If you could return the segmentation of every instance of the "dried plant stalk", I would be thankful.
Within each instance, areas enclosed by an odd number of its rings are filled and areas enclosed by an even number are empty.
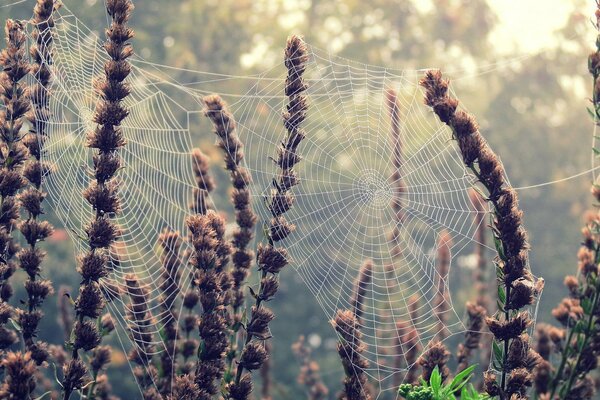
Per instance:
[[[205,114],[211,119],[214,127],[214,132],[218,139],[218,146],[223,150],[225,163],[225,167],[229,172],[233,188],[231,199],[235,212],[237,228],[232,235],[231,246],[233,250],[232,255],[232,277],[231,300],[233,323],[233,331],[230,342],[230,350],[228,354],[229,372],[228,376],[233,376],[234,359],[238,356],[237,349],[238,332],[241,325],[242,312],[245,300],[244,285],[249,274],[255,252],[248,248],[253,238],[257,218],[252,209],[251,198],[249,187],[252,181],[250,173],[242,164],[244,157],[243,145],[236,132],[236,125],[235,120],[226,103],[217,95],[210,95],[203,99],[206,106]]]
[[[22,269],[26,272],[28,277],[25,286],[28,296],[27,309],[21,312],[19,318],[31,323],[23,335],[26,346],[36,364],[40,365],[48,359],[47,343],[36,339],[38,323],[44,315],[39,309],[46,297],[53,293],[52,281],[45,279],[37,279],[42,270],[41,266],[46,253],[37,247],[37,243],[46,239],[53,231],[52,225],[47,221],[40,220],[40,216],[44,213],[43,203],[47,194],[42,190],[42,179],[51,172],[50,166],[41,161],[44,143],[47,137],[46,127],[50,116],[49,101],[51,83],[52,45],[52,35],[50,30],[55,26],[52,16],[54,8],[53,0],[38,0],[34,9],[33,22],[35,26],[32,36],[35,41],[30,50],[32,61],[31,72],[36,82],[30,89],[30,99],[32,107],[26,115],[31,127],[29,133],[23,137],[23,144],[27,147],[30,157],[24,168],[24,174],[29,183],[28,188],[18,195],[20,204],[28,215],[18,226],[28,245],[17,254]]]
[[[407,188],[402,177],[403,155],[403,149],[400,108],[397,92],[391,88],[386,91],[386,104],[390,117],[391,130],[390,131],[391,140],[393,148],[391,164],[393,169],[390,179],[394,192],[392,203],[392,207],[395,217],[395,222],[394,227],[391,233],[391,238],[393,242],[392,255],[395,259],[401,255],[400,234],[400,228],[404,222],[406,217],[403,207],[403,199],[407,192]]]
[[[193,252],[189,261],[194,268],[195,279],[202,311],[199,323],[200,346],[197,351],[198,361],[196,366],[194,382],[199,391],[199,399],[209,400],[219,391],[220,383],[225,371],[225,356],[228,351],[231,319],[224,302],[226,294],[221,285],[223,272],[220,265],[221,259],[218,252],[223,240],[224,220],[213,211],[209,210],[204,214],[197,214],[189,217],[187,221]]]
[[[439,236],[437,241],[436,258],[436,293],[433,301],[435,314],[438,320],[436,340],[442,341],[448,336],[447,321],[447,315],[450,308],[450,300],[448,283],[451,258],[451,254],[452,238],[447,231],[442,231]]]
[[[9,281],[16,270],[16,263],[14,257],[19,248],[12,233],[19,220],[19,207],[16,196],[25,183],[23,176],[23,164],[28,156],[27,149],[22,143],[21,129],[30,105],[27,88],[22,79],[29,73],[30,67],[26,58],[26,39],[23,23],[8,19],[5,26],[6,47],[0,55],[0,64],[2,68],[0,75],[0,95],[4,108],[0,113],[1,140],[0,147],[0,180],[2,184],[0,191],[0,250],[0,309],[0,356],[18,341],[16,333],[5,326],[9,319],[15,317],[13,308],[8,302],[12,296],[13,290]],[[31,340],[35,334],[40,315],[21,310],[17,316],[18,324],[35,323],[35,330],[27,330],[28,342],[34,344]],[[23,355],[19,354],[16,358],[22,359]]]
[[[339,337],[338,348],[338,353],[342,361],[346,377],[344,381],[344,389],[342,395],[344,400],[370,400],[371,398],[367,385],[367,376],[364,371],[368,366],[368,361],[362,355],[365,348],[360,330],[359,324],[353,312],[348,310],[338,310],[332,323]]]
[[[372,260],[365,260],[359,271],[359,274],[354,284],[353,292],[353,296],[351,299],[351,307],[360,325],[361,320],[364,310],[364,303],[368,293],[368,287],[372,280],[374,266]]]
[[[121,124],[128,114],[122,100],[129,95],[130,85],[124,81],[132,70],[128,59],[134,52],[129,40],[133,37],[133,32],[127,25],[134,4],[129,0],[106,0],[107,11],[112,20],[110,27],[106,31],[107,41],[104,46],[110,58],[105,64],[105,77],[95,82],[95,88],[100,98],[95,110],[94,121],[97,125],[94,131],[88,133],[86,146],[97,151],[93,157],[93,168],[94,179],[84,192],[84,196],[95,212],[94,217],[85,230],[87,237],[88,251],[79,258],[79,271],[82,276],[82,282],[75,305],[77,319],[74,325],[72,349],[72,359],[64,367],[64,377],[63,381],[64,399],[68,399],[74,390],[79,390],[85,383],[87,368],[79,358],[79,350],[91,351],[101,343],[101,335],[95,322],[102,312],[105,302],[99,281],[107,275],[111,248],[120,235],[120,230],[110,218],[120,212],[120,201],[118,195],[118,182],[115,175],[122,163],[117,151],[125,144]]]
[[[287,109],[283,117],[287,135],[286,139],[281,143],[275,163],[279,168],[279,174],[273,181],[273,188],[267,203],[272,217],[267,228],[268,244],[259,246],[257,257],[258,268],[261,272],[261,279],[258,292],[254,294],[255,304],[251,310],[250,320],[246,327],[246,339],[240,358],[235,380],[228,388],[230,398],[237,400],[247,400],[252,392],[252,382],[250,373],[244,374],[244,370],[251,371],[259,368],[268,356],[262,342],[270,337],[269,324],[274,317],[273,312],[261,304],[272,299],[278,290],[278,273],[289,263],[287,252],[284,247],[275,245],[290,236],[295,227],[285,219],[284,214],[293,206],[294,198],[291,189],[299,183],[294,167],[301,159],[297,148],[305,137],[305,133],[301,126],[306,117],[308,106],[305,91],[308,87],[304,82],[303,77],[308,59],[307,46],[299,36],[291,36],[287,42],[284,59],[288,73],[285,86],[285,93],[288,99]]]
[[[461,110],[457,110],[458,100],[448,95],[449,82],[442,77],[441,71],[428,71],[420,83],[426,89],[425,103],[431,107],[441,121],[451,127],[454,139],[457,141],[464,163],[472,172],[487,191],[487,201],[493,205],[492,230],[495,236],[498,256],[496,260],[499,285],[499,295],[498,302],[501,308],[497,318],[488,318],[486,322],[499,347],[498,356],[495,361],[497,369],[502,371],[498,383],[492,373],[488,373],[486,379],[486,391],[491,395],[506,399],[514,395],[525,397],[532,382],[531,371],[524,367],[536,356],[534,350],[528,349],[531,353],[524,354],[520,363],[508,363],[512,340],[521,344],[526,328],[532,323],[527,313],[519,311],[532,303],[541,289],[534,280],[528,265],[528,252],[527,235],[522,222],[522,212],[518,206],[518,197],[516,191],[506,181],[503,165],[479,132],[476,122],[472,116]]]
[[[480,341],[486,315],[486,310],[481,306],[473,303],[467,302],[466,306],[468,319],[464,342],[459,344],[457,354],[457,374],[469,367],[469,361],[471,356],[480,346]]]

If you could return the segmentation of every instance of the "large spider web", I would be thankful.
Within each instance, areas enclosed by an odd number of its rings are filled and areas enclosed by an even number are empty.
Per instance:
[[[476,182],[465,168],[447,129],[424,107],[418,81],[424,71],[386,69],[343,60],[311,47],[307,78],[310,107],[305,127],[308,136],[301,146],[303,158],[298,170],[303,183],[295,190],[297,202],[287,214],[298,230],[284,243],[293,257],[293,265],[329,318],[339,309],[351,309],[358,271],[367,258],[373,262],[372,276],[361,305],[363,314],[360,320],[370,367],[366,372],[385,390],[391,387],[392,378],[411,367],[405,358],[400,368],[396,361],[410,350],[395,343],[397,324],[403,320],[416,330],[420,347],[424,348],[444,330],[449,336],[465,333],[466,327],[452,305],[448,275],[440,276],[436,268],[438,240],[443,231],[451,235],[451,268],[458,255],[469,254],[475,244],[476,212],[467,192]],[[120,260],[107,280],[123,285],[125,275],[134,271],[149,290],[156,352],[166,350],[159,334],[160,323],[170,317],[160,306],[160,262],[155,239],[165,227],[186,234],[185,219],[189,214],[188,203],[194,186],[190,150],[201,142],[213,143],[210,125],[201,114],[203,95],[219,92],[229,103],[238,123],[238,133],[246,147],[246,165],[253,177],[254,208],[264,222],[269,216],[261,201],[277,171],[270,159],[285,134],[280,117],[286,101],[283,92],[285,69],[281,65],[258,76],[237,76],[185,70],[186,83],[179,83],[169,76],[177,69],[154,64],[137,57],[132,60],[134,69],[129,79],[133,89],[125,104],[131,112],[122,127],[128,143],[120,152],[126,166],[119,172],[123,210],[116,220],[124,231],[114,255]],[[93,89],[93,80],[102,75],[106,56],[97,34],[85,26],[66,6],[55,15],[54,42],[54,82],[50,99],[52,116],[48,129],[45,159],[57,168],[45,181],[50,203],[68,231],[78,252],[85,249],[83,228],[93,213],[81,195],[90,180],[91,151],[84,146],[85,134],[93,129],[92,114],[98,99]],[[395,188],[393,160],[395,145],[390,136],[393,126],[386,104],[386,91],[396,90],[401,124],[402,157],[401,176],[407,190],[402,199],[404,218],[399,222],[391,206]],[[124,295],[109,303],[124,349],[135,345],[126,333],[133,322],[126,319],[128,303]],[[184,264],[180,290],[185,291],[190,284],[191,268]],[[448,302],[441,312],[434,300],[441,292]],[[230,87],[241,87],[247,90],[232,94]],[[400,234],[394,240],[389,234],[396,228]]]

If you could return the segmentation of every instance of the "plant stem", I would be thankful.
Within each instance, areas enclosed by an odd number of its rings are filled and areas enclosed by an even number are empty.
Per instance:
[[[267,272],[263,270],[261,276],[259,287],[259,291],[255,299],[255,306],[257,310],[260,306],[263,300],[262,296],[263,290],[263,279],[267,277]],[[236,376],[235,383],[239,384],[243,371],[243,367],[239,365],[236,372]],[[245,338],[244,348],[240,356],[240,360],[242,357],[244,349],[245,351],[245,346],[252,340],[253,336],[249,334]]]
[[[561,363],[554,378],[552,382],[552,390],[550,395],[550,399],[553,398],[559,383],[568,357],[569,349],[568,344],[572,341],[574,333],[575,333],[575,329],[570,329],[569,334],[563,350],[561,354]]]

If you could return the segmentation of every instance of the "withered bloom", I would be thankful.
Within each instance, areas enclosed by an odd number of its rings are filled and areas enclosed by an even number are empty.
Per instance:
[[[242,315],[240,311],[245,302],[244,283],[249,274],[254,254],[248,247],[253,238],[257,218],[252,209],[251,198],[249,187],[252,181],[250,172],[241,164],[244,158],[243,144],[236,133],[236,123],[233,115],[229,110],[227,104],[217,95],[210,95],[203,99],[206,106],[205,114],[213,122],[214,132],[218,138],[218,146],[224,151],[225,169],[229,171],[233,189],[231,196],[231,200],[234,207],[237,229],[233,232],[231,243],[233,250],[231,258],[233,266],[231,273],[233,279],[232,298],[234,329],[234,338],[238,338],[236,334]],[[231,343],[233,347],[230,352],[229,361],[231,363],[236,354],[235,343]]]
[[[86,146],[95,150],[93,157],[93,178],[83,194],[94,212],[94,217],[85,229],[89,250],[79,257],[80,263],[79,271],[86,274],[75,303],[76,317],[82,324],[86,318],[95,319],[100,316],[104,307],[104,300],[100,279],[106,275],[105,270],[109,269],[110,249],[120,235],[120,230],[111,219],[120,212],[120,202],[118,196],[118,182],[115,175],[121,163],[118,151],[125,143],[121,124],[128,114],[122,100],[130,93],[130,85],[125,81],[131,71],[128,59],[133,53],[133,48],[129,42],[134,32],[127,26],[133,6],[131,0],[106,0],[106,9],[112,20],[110,26],[106,31],[107,40],[104,47],[110,59],[104,65],[105,76],[97,80],[94,85],[99,98],[93,118],[97,125],[95,129],[87,134]],[[67,389],[71,387],[77,389],[67,379],[78,382],[87,374],[85,365],[81,364],[76,372],[83,370],[83,374],[65,373],[64,384],[65,400],[72,394]],[[79,348],[75,343],[82,345],[85,341],[75,335],[72,354],[74,361],[66,366],[75,368],[74,363],[79,359]],[[101,337],[97,325],[90,325],[90,329],[96,330],[96,336]],[[95,348],[87,346],[87,351]]]
[[[99,372],[103,369],[109,364],[111,357],[111,350],[110,346],[100,346],[95,348],[93,352],[93,356],[90,362],[90,365],[95,376],[97,376]]]
[[[512,369],[506,364],[510,346],[510,341],[521,336],[529,323],[527,314],[519,313],[520,309],[532,303],[541,289],[535,282],[528,265],[528,251],[527,234],[523,225],[523,214],[518,205],[518,195],[506,180],[504,168],[498,157],[480,134],[477,123],[471,115],[461,110],[457,110],[458,100],[448,95],[449,82],[443,78],[440,71],[428,71],[420,83],[425,89],[425,103],[431,107],[440,120],[451,128],[453,139],[457,141],[465,166],[473,171],[479,182],[487,190],[487,200],[493,207],[493,232],[498,242],[497,273],[500,284],[498,301],[503,309],[498,315],[498,319],[487,318],[488,327],[503,350],[501,359],[496,360],[502,367],[499,386],[488,383],[487,387],[496,391],[495,395],[509,398],[512,394],[524,396],[527,388],[531,383],[531,372],[525,369]]]
[[[174,383],[172,393],[165,398],[168,400],[196,400],[200,398],[200,393],[194,382],[194,378],[187,374],[185,375],[176,377]]]
[[[353,294],[351,301],[351,305],[358,322],[361,323],[361,318],[363,314],[363,310],[365,299],[368,291],[368,287],[371,282],[373,273],[373,262],[370,260],[366,260],[360,268],[358,277],[354,283]]]
[[[200,394],[198,398],[208,400],[218,393],[220,381],[223,377],[226,365],[225,357],[229,347],[230,321],[230,316],[225,303],[226,293],[222,288],[223,276],[224,272],[221,267],[222,260],[217,254],[223,239],[216,231],[222,231],[225,221],[213,211],[209,210],[204,214],[197,214],[188,218],[187,223],[193,250],[189,261],[194,269],[194,276],[202,311],[198,326],[200,339],[202,344],[197,351],[198,359],[195,372],[195,382]]]
[[[338,310],[332,323],[339,337],[338,348],[338,353],[341,359],[345,374],[343,395],[346,400],[369,400],[371,397],[367,388],[367,377],[364,371],[368,366],[368,361],[362,356],[365,346],[362,340],[362,334],[360,331],[358,322],[352,311],[346,310]]]
[[[0,304],[4,304],[4,310],[8,310],[8,301],[12,295],[13,291],[9,281],[16,269],[14,257],[18,250],[18,246],[13,237],[13,229],[18,222],[19,214],[19,207],[16,196],[19,191],[25,184],[23,176],[23,164],[28,156],[27,148],[22,144],[23,135],[21,131],[26,114],[30,108],[30,102],[28,96],[28,90],[23,79],[31,70],[26,55],[26,38],[23,23],[9,19],[5,26],[6,47],[0,54],[0,65],[2,69],[0,76],[0,98],[4,107],[0,112],[0,250]],[[15,333],[4,326],[5,322],[0,322],[0,350],[5,350],[17,341]],[[31,329],[35,334],[35,326]]]
[[[64,377],[62,383],[64,395],[63,396],[64,399],[69,399],[74,390],[78,390],[85,386],[89,380],[87,367],[86,367],[84,362],[77,358],[73,358],[63,365],[63,375]]]
[[[305,387],[308,395],[308,400],[325,400],[329,394],[329,390],[324,384],[320,376],[320,369],[319,364],[312,360],[311,355],[311,349],[306,343],[304,336],[300,336],[297,342],[292,345],[292,350],[300,362],[301,363],[300,372],[297,379],[297,382]]]
[[[8,352],[3,358],[1,365],[4,370],[5,375],[4,382],[0,387],[0,398],[5,399],[29,399],[34,392],[36,386],[35,379],[36,368],[30,352],[24,354],[20,352]]]
[[[473,352],[479,348],[481,336],[486,314],[486,310],[481,306],[473,303],[467,302],[466,306],[468,318],[467,329],[465,336],[464,343],[459,343],[457,354],[457,363],[458,361],[457,371],[459,372],[465,369],[469,366],[469,360]]]
[[[450,354],[445,345],[440,342],[435,342],[428,347],[420,357],[418,360],[418,364],[422,367],[422,377],[425,381],[429,382],[433,370],[438,367],[443,383],[450,373],[447,363],[449,360]]]
[[[278,175],[273,180],[273,186],[270,194],[266,200],[267,206],[272,218],[269,222],[267,228],[268,243],[258,247],[257,256],[258,268],[261,272],[261,279],[258,291],[255,295],[255,305],[250,316],[249,327],[265,316],[260,313],[263,301],[269,301],[276,293],[278,286],[276,282],[278,272],[289,263],[286,250],[282,246],[277,244],[287,238],[293,231],[295,227],[287,221],[284,215],[293,206],[294,198],[291,189],[299,183],[294,167],[301,159],[298,148],[305,136],[302,124],[305,120],[308,107],[307,100],[305,93],[307,86],[303,78],[308,60],[308,52],[305,42],[299,36],[291,36],[287,42],[284,57],[284,62],[288,72],[285,84],[285,91],[288,101],[283,117],[284,126],[287,131],[287,135],[280,145],[275,162],[279,170]],[[244,369],[251,370],[243,366],[241,361],[248,358],[246,351],[254,350],[253,340],[268,340],[267,327],[265,326],[260,335],[256,336],[247,331],[247,337],[240,356],[240,364],[236,372],[235,381],[228,385],[229,396],[235,400],[246,400],[252,391],[251,378],[248,374],[244,374]]]

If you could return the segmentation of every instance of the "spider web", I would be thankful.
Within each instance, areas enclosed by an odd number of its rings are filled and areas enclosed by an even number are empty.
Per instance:
[[[296,203],[286,215],[298,228],[285,243],[293,259],[293,265],[329,318],[339,309],[351,309],[359,269],[366,259],[373,261],[372,275],[361,303],[361,328],[367,347],[363,355],[371,363],[366,372],[384,391],[391,388],[392,378],[411,366],[405,355],[411,350],[395,343],[398,322],[407,322],[418,334],[418,344],[423,349],[444,331],[449,336],[465,333],[466,328],[452,305],[448,275],[440,275],[436,267],[440,235],[451,234],[450,257],[452,269],[459,254],[469,254],[476,242],[476,212],[467,192],[476,182],[464,166],[449,131],[424,107],[418,82],[423,70],[395,70],[355,63],[311,47],[307,78],[310,109],[304,126],[308,136],[301,146],[303,158],[298,170],[302,183],[295,191]],[[283,90],[285,71],[281,65],[256,76],[235,76],[197,71],[185,71],[152,63],[135,56],[129,81],[134,89],[125,102],[130,112],[122,127],[128,144],[120,151],[125,167],[119,172],[123,210],[115,219],[124,231],[113,256],[118,260],[106,283],[124,284],[126,274],[134,272],[148,291],[156,353],[166,350],[158,329],[170,316],[160,306],[161,263],[155,239],[165,227],[186,234],[185,220],[194,183],[190,151],[201,142],[214,142],[208,122],[201,116],[202,96],[216,91],[227,100],[238,123],[238,133],[246,148],[245,165],[253,176],[254,207],[263,222],[270,217],[262,201],[277,171],[270,159],[284,135],[280,116],[286,101]],[[91,151],[84,146],[86,133],[94,129],[92,115],[98,98],[93,89],[93,80],[102,75],[106,56],[98,35],[84,25],[66,6],[55,15],[53,81],[50,101],[52,116],[48,127],[45,160],[57,167],[45,182],[51,206],[69,233],[78,253],[85,249],[83,228],[93,213],[81,195],[90,180]],[[402,196],[403,220],[399,220],[391,206],[395,191],[393,159],[396,145],[389,136],[393,128],[400,129],[402,156],[400,175],[408,191]],[[108,305],[124,349],[136,345],[127,335],[135,321],[127,321],[128,300],[119,296]],[[401,125],[394,127],[386,105],[386,92],[395,89]],[[185,292],[191,281],[191,268],[183,264],[180,291]],[[176,71],[187,79],[183,84],[170,76]],[[434,300],[441,295],[447,300],[442,310]],[[231,93],[230,87],[243,87],[247,90]],[[395,228],[399,233],[395,239],[389,235]],[[226,206],[215,205],[218,210],[230,211]]]

